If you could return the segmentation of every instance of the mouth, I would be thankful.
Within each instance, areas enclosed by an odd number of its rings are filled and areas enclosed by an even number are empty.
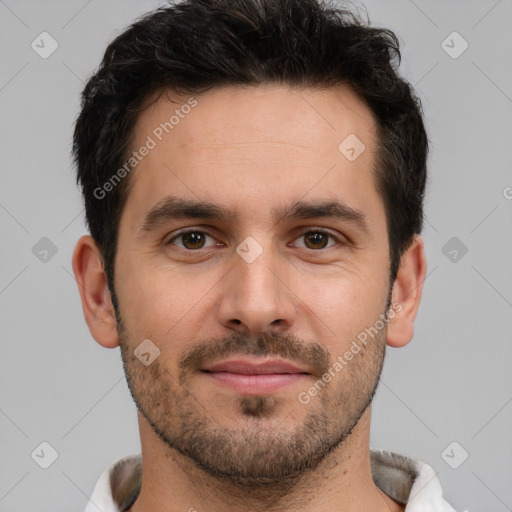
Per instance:
[[[311,375],[306,369],[301,368],[290,362],[281,359],[237,358],[207,365],[200,370],[205,376],[217,384],[229,388],[246,395],[253,395],[272,394],[286,387],[296,384]]]

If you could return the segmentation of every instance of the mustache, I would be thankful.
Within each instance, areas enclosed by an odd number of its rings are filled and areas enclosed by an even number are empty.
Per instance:
[[[271,356],[280,357],[302,366],[306,366],[311,373],[319,377],[328,372],[330,357],[328,350],[316,342],[310,343],[301,342],[296,336],[290,333],[269,332],[263,333],[255,337],[236,332],[227,337],[222,337],[198,344],[184,351],[179,361],[178,365],[180,372],[180,383],[185,382],[192,374],[200,369],[206,364],[220,358],[235,355]]]

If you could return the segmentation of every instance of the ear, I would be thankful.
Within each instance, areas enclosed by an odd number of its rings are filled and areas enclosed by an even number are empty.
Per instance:
[[[103,269],[101,253],[91,235],[84,235],[77,242],[73,255],[72,264],[80,295],[85,319],[93,338],[101,345],[107,348],[113,348],[119,345],[119,340],[116,325],[115,313],[108,288],[106,275]]]
[[[422,294],[423,284],[426,274],[426,263],[423,240],[420,236],[416,235],[414,240],[411,245],[404,253],[401,258],[400,265],[392,290],[392,296],[390,310],[395,312],[393,316],[389,315],[390,320],[388,324],[386,336],[386,341],[389,346],[396,347],[401,347],[406,345],[412,339],[414,332],[414,328],[413,324],[418,310]]]

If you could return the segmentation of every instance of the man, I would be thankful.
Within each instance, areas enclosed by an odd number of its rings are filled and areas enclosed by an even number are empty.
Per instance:
[[[94,339],[105,348],[120,347],[128,384],[138,410],[142,453],[129,456],[108,468],[98,481],[86,510],[146,512],[205,511],[453,511],[444,500],[435,474],[429,466],[401,455],[369,448],[371,403],[380,377],[386,346],[401,347],[411,340],[426,271],[421,229],[428,146],[419,103],[408,84],[396,74],[399,47],[393,32],[368,27],[348,11],[331,9],[312,0],[191,0],[147,14],[109,45],[100,68],[85,87],[74,137],[74,150],[90,234],[79,239],[72,259],[85,317]]]

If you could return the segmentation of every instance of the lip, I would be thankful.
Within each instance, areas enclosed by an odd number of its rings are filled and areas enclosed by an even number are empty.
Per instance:
[[[258,359],[239,358],[211,364],[202,369],[203,374],[208,378],[221,385],[246,395],[253,395],[272,394],[282,389],[297,383],[310,375],[307,371],[287,361],[279,359],[268,359],[264,360]]]
[[[308,372],[288,361],[280,359],[254,359],[241,358],[223,361],[207,366],[203,370],[210,372],[228,372],[237,374],[254,375],[285,374],[304,374]]]

